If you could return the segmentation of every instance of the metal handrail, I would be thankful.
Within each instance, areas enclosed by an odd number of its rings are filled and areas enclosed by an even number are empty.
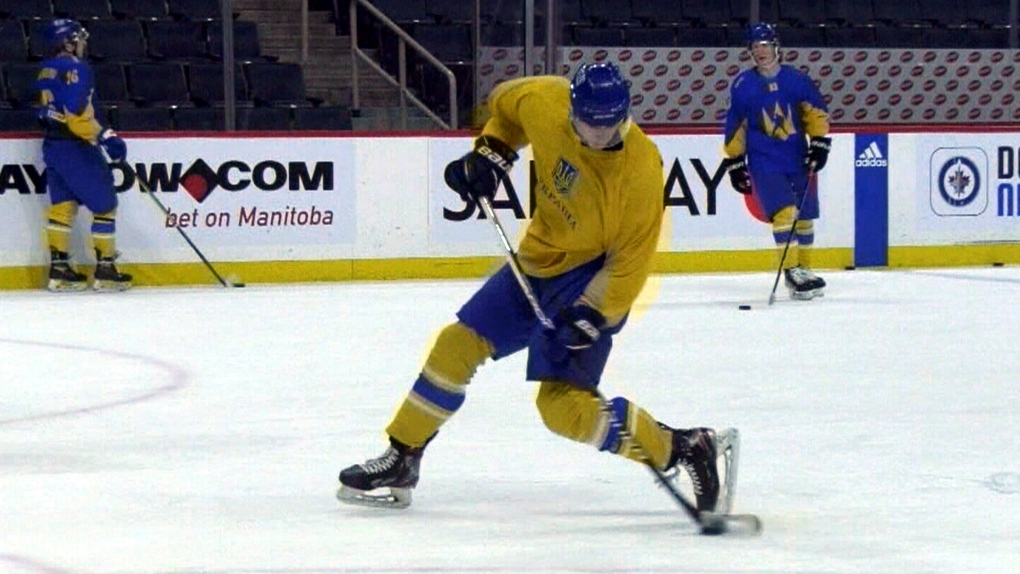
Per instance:
[[[360,110],[360,101],[358,63],[359,58],[367,64],[392,85],[399,88],[401,98],[400,102],[402,127],[407,129],[407,114],[406,101],[409,100],[433,120],[445,128],[451,130],[457,129],[458,123],[457,96],[457,81],[453,72],[374,6],[366,0],[350,0],[350,15],[352,66],[353,110]],[[408,90],[406,74],[406,44],[412,48],[428,62],[438,68],[448,81],[450,102],[450,123],[444,121]],[[398,78],[393,77],[359,48],[357,40],[357,7],[359,3],[371,14],[398,36]]]

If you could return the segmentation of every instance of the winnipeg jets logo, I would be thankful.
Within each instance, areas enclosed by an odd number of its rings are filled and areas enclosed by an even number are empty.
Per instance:
[[[954,207],[963,207],[974,201],[980,189],[980,174],[977,168],[969,158],[962,156],[952,158],[944,164],[939,174],[938,186],[940,194],[945,202]]]

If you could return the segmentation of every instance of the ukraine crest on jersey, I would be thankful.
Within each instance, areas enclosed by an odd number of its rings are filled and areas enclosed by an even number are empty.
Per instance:
[[[578,169],[560,156],[554,168],[553,179],[554,187],[561,195],[568,195],[573,189],[578,177]]]

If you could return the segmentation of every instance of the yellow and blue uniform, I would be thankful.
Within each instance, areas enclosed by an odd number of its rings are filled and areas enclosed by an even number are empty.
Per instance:
[[[608,149],[593,149],[583,145],[571,122],[570,83],[564,78],[548,76],[513,80],[501,84],[489,96],[490,119],[483,129],[482,138],[496,138],[515,150],[532,145],[536,178],[534,214],[519,245],[518,257],[543,310],[551,317],[566,306],[584,304],[598,311],[607,321],[601,337],[565,365],[549,360],[549,341],[507,265],[488,280],[457,313],[459,321],[442,330],[417,381],[386,431],[395,441],[420,448],[464,402],[466,386],[478,367],[490,358],[498,359],[528,348],[527,380],[541,381],[536,403],[545,424],[557,434],[636,459],[647,457],[660,468],[667,464],[671,451],[671,436],[647,412],[621,397],[609,401],[606,410],[592,391],[599,381],[612,345],[612,336],[624,326],[627,315],[651,272],[664,212],[664,185],[662,159],[654,143],[639,128],[626,121],[620,128],[620,140]],[[643,455],[630,450],[635,441],[642,446]]]
[[[62,54],[41,62],[36,85],[40,118],[44,126],[43,157],[46,164],[46,179],[51,202],[48,220],[47,235],[51,249],[65,253],[69,252],[71,227],[79,204],[85,205],[93,214],[92,233],[94,245],[102,257],[114,257],[114,226],[117,201],[112,173],[98,144],[104,128],[96,118],[97,105],[95,96],[93,75],[89,66],[71,54]]]
[[[777,245],[785,245],[791,233],[796,233],[797,240],[783,264],[788,267],[800,265],[810,266],[810,248],[814,241],[813,222],[819,215],[819,204],[816,190],[808,189],[809,176],[805,161],[808,149],[806,136],[823,137],[829,132],[829,117],[825,103],[810,77],[789,65],[780,65],[772,76],[764,75],[754,68],[745,71],[738,76],[731,87],[730,102],[725,124],[724,154],[730,159],[745,155],[754,193],[773,225],[773,236]],[[796,206],[801,206],[800,217],[796,217]],[[798,219],[797,229],[793,230],[794,219]]]

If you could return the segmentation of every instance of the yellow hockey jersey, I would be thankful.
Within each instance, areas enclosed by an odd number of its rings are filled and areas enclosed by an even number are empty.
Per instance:
[[[644,285],[651,270],[661,229],[664,207],[664,182],[662,160],[657,147],[638,127],[627,123],[623,129],[622,150],[595,150],[582,145],[569,120],[569,82],[563,77],[542,76],[508,81],[497,86],[489,96],[488,105],[492,116],[484,126],[483,134],[497,137],[516,150],[532,144],[536,177],[535,202],[532,219],[520,244],[518,256],[526,274],[543,278],[557,276],[605,254],[605,265],[586,288],[581,300],[601,312],[611,325],[618,323],[629,311]]]

